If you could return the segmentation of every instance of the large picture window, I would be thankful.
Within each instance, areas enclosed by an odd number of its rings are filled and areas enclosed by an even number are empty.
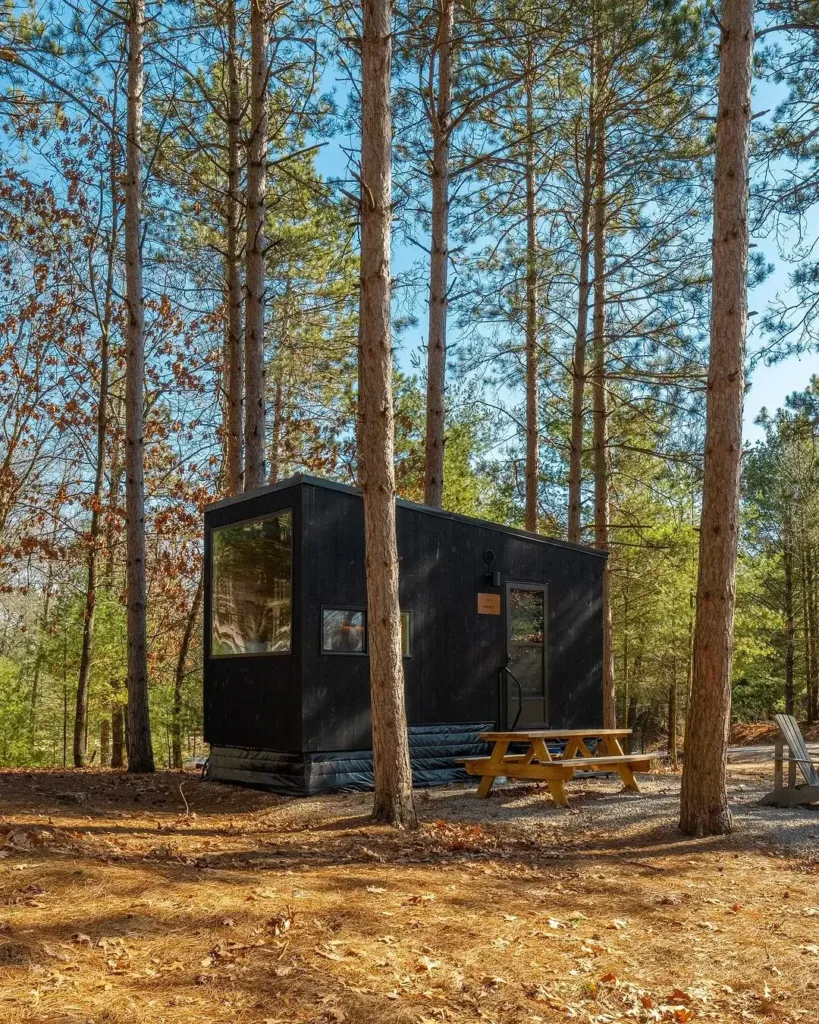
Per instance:
[[[260,519],[219,528],[212,531],[212,561],[211,654],[218,656],[290,652],[291,646],[292,523],[290,511],[286,511]]]

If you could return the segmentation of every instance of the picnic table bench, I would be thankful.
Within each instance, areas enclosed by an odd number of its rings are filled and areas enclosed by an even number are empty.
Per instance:
[[[497,776],[545,781],[556,805],[568,806],[564,783],[579,773],[611,768],[618,772],[626,789],[640,792],[633,772],[649,771],[654,754],[625,754],[619,740],[632,734],[630,729],[590,728],[495,732],[481,732],[480,738],[494,745],[489,756],[463,759],[468,774],[482,777],[476,795],[487,798]],[[565,743],[561,753],[550,753],[548,743]],[[526,748],[523,753],[508,754],[509,746],[523,744]],[[589,741],[596,741],[593,752]]]

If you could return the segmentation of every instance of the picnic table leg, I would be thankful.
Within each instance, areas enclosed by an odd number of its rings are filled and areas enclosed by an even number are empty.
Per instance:
[[[582,737],[573,737],[568,739],[562,753],[557,759],[567,760],[579,756],[591,758],[593,756],[590,749]]]
[[[477,790],[477,795],[480,799],[488,797],[494,783],[496,777],[503,774],[503,761],[510,744],[510,740],[496,740],[488,762],[486,763],[485,768],[488,773],[483,775]]]
[[[625,789],[639,793],[640,789],[631,769],[627,764],[620,764],[617,767]]]
[[[631,769],[628,764],[623,763],[617,766],[624,788],[631,791],[640,792],[638,784]],[[617,736],[605,736],[603,739],[607,753],[613,756],[618,755],[623,755],[624,752]]]
[[[618,736],[605,736],[602,737],[605,749],[607,754],[613,756],[620,756],[625,755]]]
[[[552,758],[545,740],[538,738],[531,740],[530,750],[525,763],[530,764],[536,761],[543,764],[552,762]]]
[[[564,780],[561,778],[548,779],[546,783],[550,793],[556,805],[563,807],[568,807],[568,801],[564,786]]]
[[[495,775],[483,775],[477,790],[477,796],[480,798],[487,798],[495,781]]]

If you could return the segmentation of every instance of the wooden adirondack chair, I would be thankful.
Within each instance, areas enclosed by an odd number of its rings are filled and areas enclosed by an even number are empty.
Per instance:
[[[819,801],[819,775],[796,720],[792,715],[776,714],[774,718],[779,729],[775,747],[775,790],[764,797],[762,803],[784,807],[808,804]],[[788,763],[788,775],[787,786],[783,785],[783,767],[786,759]],[[797,786],[796,779],[797,767],[805,781]],[[788,746],[788,757],[784,756],[784,745]]]

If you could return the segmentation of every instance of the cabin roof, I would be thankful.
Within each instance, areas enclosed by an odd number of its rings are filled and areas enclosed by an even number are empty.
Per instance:
[[[515,536],[534,542],[574,550],[598,557],[607,558],[608,552],[558,539],[544,536],[482,519],[462,515],[438,508],[397,498],[396,505],[428,514]],[[297,473],[276,483],[258,488],[208,504],[205,508],[206,513],[267,494],[272,493],[302,484],[352,495],[361,495],[361,488],[302,473]]]

